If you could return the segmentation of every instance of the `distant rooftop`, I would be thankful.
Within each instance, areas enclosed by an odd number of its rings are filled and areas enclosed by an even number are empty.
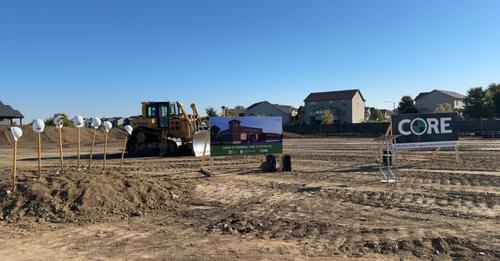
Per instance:
[[[436,89],[429,92],[422,92],[418,94],[415,98],[415,101],[424,97],[430,93],[434,92],[438,92],[448,96],[452,97],[456,99],[465,99],[466,96],[456,92],[452,91],[442,90],[438,90]]]
[[[268,103],[270,104],[279,110],[280,110],[286,113],[290,114],[296,109],[292,106],[288,105],[274,104],[272,104],[267,101],[262,101],[253,104],[246,109],[247,111],[263,103]]]
[[[17,110],[13,109],[11,106],[3,104],[0,100],[0,118],[17,118],[21,119],[24,118],[23,114],[22,114]]]
[[[364,102],[365,100],[359,89],[354,89],[350,90],[342,90],[338,91],[322,92],[310,93],[306,98],[304,101],[315,101],[334,100],[348,100],[352,99],[359,91],[359,93]]]

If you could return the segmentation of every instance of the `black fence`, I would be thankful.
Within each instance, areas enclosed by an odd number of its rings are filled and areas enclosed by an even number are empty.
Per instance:
[[[348,134],[371,135],[384,135],[389,125],[389,122],[370,122],[368,123],[340,124],[324,125],[306,125],[302,124],[288,125],[284,125],[282,129],[286,132],[289,132],[307,135],[308,134]],[[465,134],[470,133],[479,134],[485,132],[500,132],[500,120],[469,120],[465,121],[458,121],[458,125],[460,133]]]

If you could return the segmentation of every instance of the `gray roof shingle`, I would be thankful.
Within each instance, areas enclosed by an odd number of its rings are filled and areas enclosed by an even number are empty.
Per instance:
[[[365,100],[359,89],[354,89],[352,90],[331,91],[329,92],[321,92],[311,93],[306,97],[305,102],[310,101],[314,101],[333,100],[351,100],[355,95],[355,94],[359,92],[364,102]]]
[[[0,100],[0,118],[24,118],[24,117],[19,111],[12,108],[11,106],[3,104]]]
[[[439,90],[434,90],[440,92],[447,95],[457,99],[465,99],[466,96],[459,93],[453,91]]]
[[[442,90],[438,90],[436,89],[429,92],[422,92],[418,94],[415,98],[415,101],[420,99],[433,92],[438,92],[456,99],[465,99],[466,96],[456,92],[452,91]]]
[[[268,103],[275,107],[276,108],[286,113],[291,114],[295,109],[293,106],[277,104],[272,104],[267,101],[262,101],[253,104],[249,106],[246,110],[247,111],[263,103]]]

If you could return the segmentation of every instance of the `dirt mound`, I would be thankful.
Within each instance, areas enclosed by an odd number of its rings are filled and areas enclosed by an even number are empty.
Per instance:
[[[38,135],[32,131],[32,126],[22,126],[23,136],[19,139],[18,144],[23,147],[37,147]],[[59,130],[52,126],[47,126],[43,133],[41,134],[42,140],[42,144],[45,146],[51,144],[58,144],[59,140]],[[62,129],[63,145],[73,145],[77,143],[77,132],[76,128],[69,127],[65,127]],[[7,127],[0,127],[0,146],[8,146],[12,145],[13,141],[12,137]],[[93,130],[91,129],[81,128],[81,144],[90,144],[92,140],[92,136]],[[109,142],[120,141],[124,139],[123,131],[115,128],[110,131],[109,136]],[[104,129],[98,129],[96,136],[96,143],[104,143]]]
[[[59,175],[54,174],[39,181],[31,177],[18,183],[17,190],[9,195],[0,195],[0,201],[1,219],[16,221],[20,219],[33,218],[38,221],[61,222],[92,222],[116,217],[121,218],[127,218],[131,216],[140,216],[150,211],[170,209],[188,198],[188,190],[184,187],[177,186],[168,179],[154,179],[115,173],[104,174],[100,171],[90,172],[75,172]]]

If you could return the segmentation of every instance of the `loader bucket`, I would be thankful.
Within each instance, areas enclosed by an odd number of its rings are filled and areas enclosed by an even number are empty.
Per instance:
[[[203,152],[206,144],[205,156],[210,156],[210,131],[208,130],[204,130],[193,134],[193,140],[192,142],[193,146],[193,150],[196,157],[200,157],[203,156]]]

